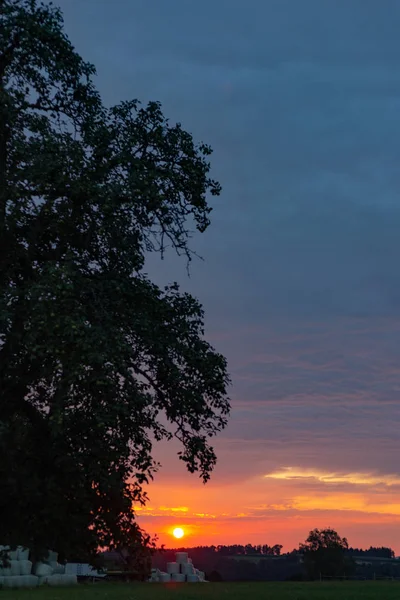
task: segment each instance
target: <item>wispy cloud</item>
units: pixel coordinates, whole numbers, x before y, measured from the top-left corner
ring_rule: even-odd
[[[133,509],[141,516],[153,516],[151,517],[160,516],[164,517],[167,516],[174,516],[178,514],[184,514],[189,513],[189,508],[185,506],[175,507],[168,507],[164,506],[152,507],[153,506],[149,505],[144,506],[138,506]]]
[[[338,511],[349,511],[353,513],[364,513],[382,515],[390,515],[400,517],[400,502],[390,502],[389,498],[385,502],[379,503],[373,503],[366,498],[360,495],[346,494],[339,494],[325,495],[319,494],[311,496],[298,496],[293,499],[292,507],[297,511],[311,511],[315,512],[322,511],[330,511],[333,515]]]
[[[160,509],[159,510],[163,512],[182,513],[187,513],[189,510],[189,508],[185,506],[175,507],[168,507],[162,506],[158,508]]]
[[[313,469],[305,469],[294,467],[283,467],[282,469],[263,475],[267,479],[272,479],[289,481],[308,480],[314,480],[324,484],[333,484],[342,483],[354,485],[371,486],[382,484],[386,486],[396,486],[400,485],[400,476],[394,475],[363,473],[340,473],[326,472]]]

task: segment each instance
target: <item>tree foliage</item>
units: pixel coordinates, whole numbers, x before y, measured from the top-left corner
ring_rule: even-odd
[[[135,523],[132,504],[147,500],[143,487],[157,468],[152,456],[152,441],[177,437],[182,444],[180,458],[191,472],[197,471],[206,482],[217,460],[208,440],[225,426],[230,408],[226,393],[229,382],[225,359],[204,340],[203,311],[198,301],[173,284],[163,290],[150,281],[144,270],[146,252],[162,252],[169,246],[190,260],[191,227],[203,233],[210,223],[207,196],[220,194],[220,185],[209,177],[209,146],[195,144],[190,134],[164,117],[159,103],[153,102],[144,107],[136,99],[110,108],[104,106],[92,80],[96,70],[76,53],[64,32],[60,10],[33,0],[0,0],[0,477],[2,484],[0,532],[2,543],[22,543],[35,549],[38,555],[50,546],[67,555],[94,555],[99,547],[142,546],[150,541]]]
[[[335,576],[348,574],[352,569],[351,559],[345,557],[349,546],[346,538],[341,538],[339,534],[334,530],[330,528],[321,530],[316,528],[310,532],[304,544],[300,544],[300,551],[304,556],[304,560],[307,572],[310,578],[313,579],[323,576]]]

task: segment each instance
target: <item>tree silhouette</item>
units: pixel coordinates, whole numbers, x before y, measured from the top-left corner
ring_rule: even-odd
[[[304,556],[304,563],[309,578],[315,579],[321,576],[336,576],[349,575],[353,567],[352,560],[345,557],[348,549],[348,543],[346,538],[341,538],[339,534],[331,528],[321,530],[317,529],[312,530],[304,543],[300,544],[299,550]]]
[[[93,85],[94,67],[81,59],[65,35],[60,11],[50,4],[29,0],[0,0],[0,482],[0,538],[3,544],[24,544],[40,555],[53,547],[63,555],[95,556],[99,548],[126,548],[147,564],[141,549],[151,541],[135,522],[133,504],[147,500],[142,487],[158,470],[152,454],[153,441],[175,437],[181,442],[180,460],[206,482],[217,460],[209,439],[225,427],[229,411],[227,361],[205,341],[202,305],[173,284],[162,290],[150,281],[144,270],[146,252],[164,252],[168,245],[188,260],[193,256],[189,244],[193,226],[202,233],[210,224],[207,194],[219,195],[221,186],[209,177],[211,148],[195,142],[180,124],[170,125],[156,101],[143,108],[135,99],[107,109]]]

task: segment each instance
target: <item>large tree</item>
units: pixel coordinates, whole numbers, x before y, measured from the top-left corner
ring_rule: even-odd
[[[318,529],[311,530],[304,544],[300,544],[300,551],[304,556],[304,562],[308,577],[314,579],[324,576],[334,577],[347,575],[351,573],[353,568],[353,561],[347,556],[348,542],[346,538],[342,538],[333,528],[327,528],[322,530]]]
[[[1,543],[26,544],[39,555],[50,546],[65,555],[93,556],[100,547],[142,548],[149,540],[134,521],[133,503],[147,500],[142,486],[158,468],[152,457],[152,442],[177,436],[183,446],[179,456],[190,472],[198,472],[206,482],[217,458],[208,440],[225,426],[229,411],[227,361],[204,340],[202,307],[194,297],[180,291],[176,284],[160,290],[144,273],[146,251],[163,253],[167,245],[191,260],[190,233],[194,225],[201,233],[208,228],[210,209],[206,196],[220,194],[220,185],[209,177],[209,146],[199,144],[178,124],[170,124],[155,101],[143,107],[135,99],[107,109],[93,85],[94,67],[81,59],[64,33],[60,10],[33,0],[0,0],[0,537]]]

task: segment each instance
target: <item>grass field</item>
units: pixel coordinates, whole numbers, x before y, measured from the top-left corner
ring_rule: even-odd
[[[218,600],[222,599],[231,600],[400,600],[400,582],[371,582],[305,583],[250,583],[184,584],[109,584],[81,585],[74,588],[43,588],[31,590],[0,590],[0,600],[197,600],[201,599],[210,600]]]

